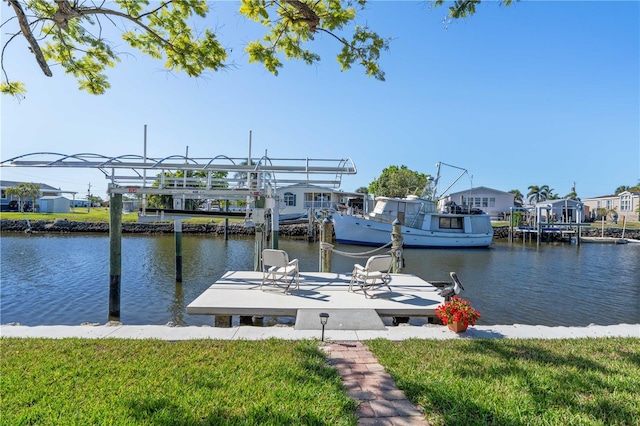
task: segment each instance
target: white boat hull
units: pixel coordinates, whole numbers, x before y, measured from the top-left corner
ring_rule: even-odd
[[[461,230],[425,230],[402,226],[401,231],[404,247],[487,247],[491,244],[493,237],[493,230],[488,217],[490,231],[482,233],[465,232]],[[381,246],[391,242],[392,224],[379,222],[355,216],[335,214],[333,218],[336,241],[340,243],[374,246]]]

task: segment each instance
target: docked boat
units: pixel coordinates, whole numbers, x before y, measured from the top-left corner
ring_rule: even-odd
[[[489,215],[479,209],[466,206],[459,206],[450,200],[441,211],[438,210],[437,201],[438,183],[440,179],[440,168],[443,164],[463,171],[444,192],[448,191],[463,175],[468,174],[466,169],[443,163],[437,163],[436,179],[430,178],[420,197],[414,194],[403,198],[385,197],[381,196],[375,198],[376,203],[371,213],[356,215],[343,212],[338,212],[333,215],[334,231],[338,243],[378,246],[390,243],[393,224],[396,220],[400,222],[404,247],[486,247],[491,244],[494,232]]]
[[[381,246],[390,242],[393,222],[397,219],[401,224],[401,231],[404,247],[487,247],[492,243],[493,231],[489,215],[475,208],[465,214],[459,206],[449,206],[443,211],[439,212],[435,201],[414,196],[403,198],[377,197],[373,211],[365,215],[352,215],[345,213],[334,213],[333,218],[334,230],[337,242],[347,244]]]
[[[593,243],[616,244],[626,244],[630,241],[624,238],[608,237],[581,237],[580,240],[585,243]]]

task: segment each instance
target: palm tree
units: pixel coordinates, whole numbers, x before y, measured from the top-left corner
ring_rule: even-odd
[[[514,195],[514,202],[515,206],[521,207],[523,204],[523,196],[521,192],[517,189],[513,189],[508,192]]]
[[[629,190],[630,188],[629,186],[621,185],[623,186],[619,186],[615,191],[615,195],[619,195],[621,193]]]
[[[538,185],[533,185],[528,187],[529,191],[527,195],[527,198],[529,202],[535,201],[535,203],[546,201],[548,199],[554,199],[558,196],[553,194],[553,189],[550,189],[548,185],[536,186]]]
[[[28,200],[30,197],[32,200],[32,205],[34,209],[36,204],[36,200],[41,194],[40,185],[32,183],[20,183],[15,187],[6,188],[5,192],[7,195],[16,196],[18,197],[19,211],[24,212],[22,200]]]

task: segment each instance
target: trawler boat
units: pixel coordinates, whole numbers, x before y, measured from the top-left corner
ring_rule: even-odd
[[[401,223],[401,232],[404,247],[487,247],[492,243],[493,231],[489,215],[478,209],[459,206],[452,202],[447,203],[442,211],[438,211],[435,193],[439,176],[439,164],[432,198],[410,195],[404,198],[376,197],[374,209],[369,213],[360,215],[338,212],[333,214],[334,232],[338,243],[377,246],[381,246],[390,243],[393,223],[397,220]],[[424,190],[423,195],[431,192]]]
[[[347,244],[381,246],[391,242],[392,223],[397,219],[401,224],[401,232],[404,247],[488,247],[491,243],[494,236],[489,214],[472,209],[469,213],[458,212],[460,208],[454,209],[455,213],[451,213],[449,208],[442,212],[438,212],[434,201],[420,198],[416,196],[409,196],[405,198],[377,197],[374,209],[371,213],[364,215],[352,215],[341,213],[333,213],[334,230],[337,242]]]

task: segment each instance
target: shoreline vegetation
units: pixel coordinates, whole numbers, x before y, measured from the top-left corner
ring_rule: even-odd
[[[4,338],[0,339],[2,353],[0,360],[0,395],[3,406],[2,425],[31,424],[214,424],[237,425],[260,424],[308,424],[357,425],[357,401],[350,398],[338,372],[327,359],[318,340],[289,341],[285,340],[239,341],[207,340],[174,341],[125,339],[31,338]],[[637,367],[640,339],[607,337],[575,339],[468,339],[434,340],[413,339],[397,342],[377,338],[364,342],[411,402],[423,409],[425,419],[434,426],[453,424],[476,425],[640,425],[638,414],[640,403],[637,394],[640,371]]]
[[[0,232],[65,233],[109,233],[109,212],[107,208],[95,208],[89,212],[73,212],[64,214],[40,213],[9,213],[3,212],[0,216]],[[640,240],[640,223],[627,223],[624,227],[620,224],[595,222],[588,227],[582,227],[581,236],[590,237],[598,237],[621,238],[623,233],[625,238]],[[174,232],[174,221],[144,223],[138,222],[138,216],[136,212],[122,215],[123,233],[150,234],[169,234]],[[199,217],[182,220],[182,234],[211,234],[221,236],[225,234],[225,217]],[[287,238],[307,238],[309,225],[306,221],[290,224],[279,224],[279,236]],[[250,236],[255,234],[255,229],[251,227],[246,227],[243,219],[229,218],[227,231],[228,235],[239,236]],[[509,227],[507,222],[494,222],[494,240],[509,239]]]

